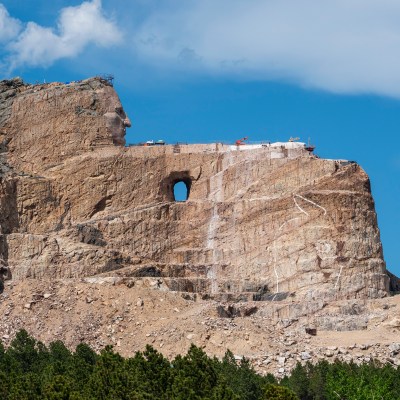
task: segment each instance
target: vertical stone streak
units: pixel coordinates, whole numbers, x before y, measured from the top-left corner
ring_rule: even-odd
[[[208,269],[207,274],[207,278],[211,279],[211,293],[214,294],[218,292],[217,275],[217,264],[218,258],[217,251],[215,248],[215,237],[217,233],[219,224],[218,203],[222,201],[222,192],[223,174],[224,170],[223,170],[210,177],[210,192],[209,197],[213,204],[212,211],[208,227],[207,238],[207,249],[211,249],[212,259],[212,265]]]
[[[218,211],[218,204],[224,201],[223,184],[224,173],[228,168],[234,164],[234,157],[232,152],[228,152],[226,157],[222,156],[222,169],[210,177],[210,192],[208,198],[213,204],[207,232],[207,241],[206,248],[211,250],[212,258],[211,263],[213,264],[208,269],[207,276],[211,281],[211,293],[216,294],[218,291],[218,285],[217,280],[218,272],[219,250],[215,248],[215,239],[218,232],[220,219]]]
[[[343,267],[343,265],[341,265],[339,273],[335,284],[334,289],[337,289],[337,287],[339,283]]]

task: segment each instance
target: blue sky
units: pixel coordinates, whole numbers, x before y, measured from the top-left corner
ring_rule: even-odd
[[[398,208],[400,193],[400,155],[399,138],[400,116],[400,3],[394,0],[333,0],[328,2],[313,0],[195,0],[108,0],[76,1],[54,0],[0,0],[0,79],[19,75],[29,82],[72,81],[103,73],[114,74],[116,87],[126,111],[133,123],[127,135],[128,142],[163,139],[169,142],[188,142],[233,141],[246,135],[252,140],[282,141],[296,135],[306,142],[309,136],[317,146],[316,153],[322,157],[355,160],[366,170],[371,179],[387,266],[393,272],[400,274],[400,254],[397,243],[400,233],[400,218]]]

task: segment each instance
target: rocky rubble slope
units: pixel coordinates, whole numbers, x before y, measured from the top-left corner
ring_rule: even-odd
[[[271,303],[261,302],[247,303],[235,303],[236,310],[242,310],[243,316],[229,318],[221,316],[220,308],[228,305],[212,301],[183,299],[182,295],[168,291],[161,291],[149,282],[145,286],[141,280],[135,284],[124,282],[91,283],[83,280],[58,280],[48,281],[28,280],[8,284],[1,297],[0,308],[0,337],[7,345],[19,329],[23,328],[47,343],[56,340],[63,340],[71,349],[84,340],[98,350],[111,343],[119,353],[128,356],[150,344],[169,358],[186,351],[192,342],[210,354],[222,356],[229,347],[238,359],[244,356],[250,359],[257,370],[262,373],[269,372],[281,376],[291,370],[297,362],[316,361],[322,358],[361,362],[376,359],[400,366],[400,296],[357,302],[341,301],[316,312],[290,319],[280,317],[278,308],[271,314]],[[304,330],[319,319],[329,319],[333,314],[336,322],[353,320],[353,331],[347,331],[348,327],[342,323],[342,331],[318,329],[316,336],[308,335]]]

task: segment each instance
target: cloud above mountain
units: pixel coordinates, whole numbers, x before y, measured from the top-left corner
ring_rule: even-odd
[[[18,20],[11,17],[8,12],[6,8],[0,3],[0,43],[8,42],[8,41],[13,39],[17,36],[21,29],[21,24]]]
[[[340,0],[326,1],[304,0],[253,0],[249,1],[233,0],[188,0],[175,6],[154,11],[136,33],[136,41],[142,57],[154,64],[162,62],[178,68],[190,68],[215,74],[237,76],[249,79],[281,79],[302,85],[337,92],[367,92],[400,96],[400,2],[392,0]]]
[[[22,65],[33,66],[47,66],[62,58],[76,57],[90,44],[107,47],[120,43],[122,39],[122,35],[115,23],[103,14],[101,0],[86,1],[75,7],[67,7],[62,9],[55,28],[41,26],[33,22],[29,22],[21,29],[22,23],[13,19],[14,28],[10,29],[9,38],[12,39],[7,46],[9,67],[13,69]],[[6,17],[10,20],[3,6],[0,7],[5,11]],[[20,28],[16,36],[16,27]]]
[[[33,21],[24,24],[11,16],[0,3],[0,42],[5,43],[3,60],[13,69],[23,66],[48,66],[64,58],[73,58],[82,54],[84,49],[93,44],[104,49],[118,44],[119,58],[111,60],[107,51],[98,53],[112,70],[112,64],[119,67],[123,58],[125,69],[131,71],[140,68],[154,72],[161,71],[171,80],[180,77],[184,71],[186,76],[214,76],[232,79],[282,81],[308,88],[315,88],[337,93],[367,93],[400,97],[400,3],[396,0],[334,0],[330,1],[302,0],[187,0],[147,1],[103,0],[104,5],[115,9],[115,19],[106,14],[100,0],[91,0],[77,6],[62,8],[54,27],[43,26]]]

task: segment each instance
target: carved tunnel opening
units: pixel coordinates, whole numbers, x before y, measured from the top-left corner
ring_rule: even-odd
[[[161,181],[160,190],[160,196],[162,201],[175,202],[184,202],[188,200],[190,196],[192,184],[192,178],[188,170],[182,171],[173,171]]]
[[[179,180],[173,183],[173,193],[174,201],[179,202],[183,202],[187,200],[188,200],[189,196],[190,188],[190,182],[186,182],[186,180]]]

